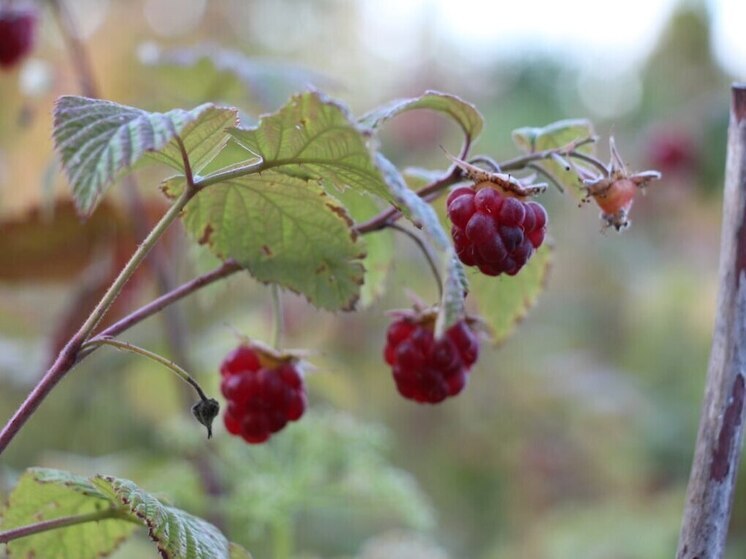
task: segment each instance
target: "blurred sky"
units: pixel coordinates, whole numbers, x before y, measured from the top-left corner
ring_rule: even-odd
[[[567,58],[582,66],[602,61],[619,66],[620,72],[642,63],[653,47],[670,14],[677,4],[707,5],[714,27],[713,48],[721,64],[736,78],[746,78],[746,38],[740,28],[746,20],[746,2],[739,0],[626,0],[620,4],[595,0],[523,0],[519,2],[504,0],[351,0],[360,6],[365,43],[382,55],[400,58],[416,47],[418,36],[410,31],[426,20],[439,38],[449,41],[474,58],[475,62],[488,62],[525,53],[546,54]],[[172,36],[187,33],[199,24],[201,16],[207,7],[207,0],[146,0],[145,5],[146,18],[156,33]],[[80,5],[96,4],[105,5],[108,1],[84,1]],[[86,9],[88,17],[95,17],[96,9]],[[266,4],[284,4],[287,0],[277,0]]]

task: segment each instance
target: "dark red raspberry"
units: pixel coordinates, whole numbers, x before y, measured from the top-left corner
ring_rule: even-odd
[[[476,190],[470,187],[461,187],[454,190],[449,196],[447,202],[448,215],[452,223],[452,236],[456,251],[462,263],[468,266],[477,266],[485,275],[496,276],[502,274],[515,275],[527,262],[535,250],[539,248],[543,242],[546,230],[547,215],[543,207],[535,202],[523,202],[515,198],[506,196],[496,189],[486,186]]]
[[[419,323],[413,317],[406,316],[398,319],[390,325],[387,334],[387,342],[384,353],[385,360],[392,368],[393,376],[399,393],[406,398],[422,403],[438,403],[449,397],[459,394],[466,384],[471,366],[476,362],[479,350],[478,338],[464,320],[449,328],[441,340],[435,340],[432,319]]]
[[[241,436],[246,442],[254,444],[265,442],[273,434],[284,428],[288,421],[296,421],[304,414],[307,403],[303,380],[293,361],[268,363],[257,349],[243,344],[230,353],[221,364],[220,371],[222,376],[221,391],[228,403],[224,418],[225,426],[229,433]]]
[[[36,11],[31,8],[15,8],[11,6],[5,7],[0,7],[0,67],[9,68],[15,65],[32,50],[35,38],[37,19]]]

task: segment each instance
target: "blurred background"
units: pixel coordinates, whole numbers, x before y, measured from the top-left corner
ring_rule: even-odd
[[[486,118],[485,130],[473,151],[504,160],[516,154],[509,133],[519,126],[541,126],[562,118],[589,117],[604,138],[613,133],[631,169],[658,168],[665,175],[632,208],[632,227],[622,234],[602,231],[597,209],[551,190],[545,197],[555,251],[547,288],[513,335],[498,348],[485,348],[463,394],[438,406],[420,406],[400,398],[381,356],[388,309],[407,305],[406,288],[431,301],[436,293],[418,253],[400,239],[385,295],[362,312],[337,316],[316,311],[297,298],[286,297],[287,346],[311,349],[317,370],[309,376],[311,413],[261,447],[248,447],[219,428],[212,442],[187,416],[191,398],[166,371],[134,357],[103,348],[58,386],[0,461],[0,497],[4,498],[22,469],[35,465],[120,475],[217,524],[258,558],[658,559],[674,555],[698,419],[714,315],[725,142],[730,82],[746,76],[746,4],[738,0],[631,0],[614,4],[589,0],[500,2],[484,0],[70,0],[67,6],[90,55],[100,96],[151,110],[194,106],[207,100],[238,105],[246,125],[283,104],[292,92],[313,84],[361,113],[391,99],[435,89],[457,94],[476,105]],[[82,92],[53,11],[43,2],[37,46],[20,67],[0,74],[0,415],[4,421],[32,387],[59,346],[77,326],[142,236],[135,215],[159,216],[165,204],[156,187],[164,171],[155,167],[137,174],[144,211],[137,213],[131,186],[115,188],[85,227],[79,224],[65,198],[68,189],[55,164],[51,144],[51,110],[56,96]],[[165,316],[149,319],[124,337],[180,361],[217,395],[219,361],[237,343],[236,332],[269,342],[272,323],[268,288],[238,276],[202,291]],[[447,169],[439,144],[456,153],[459,131],[442,117],[419,111],[395,119],[383,133],[384,150],[397,164]],[[163,286],[188,280],[216,263],[175,229],[157,256],[161,265],[139,273],[112,313],[117,316],[153,298]],[[735,499],[728,558],[746,554],[746,485],[742,479]],[[114,554],[117,559],[157,557],[147,541],[134,539]]]

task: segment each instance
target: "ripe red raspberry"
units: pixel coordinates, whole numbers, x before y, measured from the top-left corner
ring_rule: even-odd
[[[393,376],[399,393],[405,398],[422,403],[438,403],[450,396],[454,396],[461,392],[466,384],[471,366],[476,362],[479,350],[478,338],[465,321],[461,321],[450,328],[440,340],[435,340],[432,319],[420,321],[410,316],[402,316],[390,325],[387,334],[387,342],[384,353],[385,360],[392,368]]]
[[[15,65],[26,55],[30,52],[34,44],[37,20],[37,15],[35,10],[31,8],[15,8],[11,6],[5,7],[0,7],[0,67],[9,68]]]
[[[452,236],[456,251],[462,263],[468,266],[477,266],[481,272],[491,276],[497,276],[503,273],[513,276],[524,266],[533,253],[543,242],[546,230],[547,214],[541,205],[533,201],[525,202],[504,195],[496,189],[489,186],[484,186],[478,189],[467,187],[456,188],[449,196],[447,202],[447,211],[452,224]]]
[[[254,444],[265,442],[273,434],[284,428],[288,421],[296,421],[302,416],[307,405],[304,383],[294,361],[282,361],[264,354],[261,350],[247,345],[241,345],[229,354],[221,364],[220,370],[222,377],[221,392],[229,402],[224,417],[224,423],[229,433],[241,436],[246,442]]]

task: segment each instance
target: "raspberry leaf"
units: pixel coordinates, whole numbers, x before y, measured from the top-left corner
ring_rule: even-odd
[[[93,513],[112,507],[111,501],[86,478],[60,471],[34,468],[26,471],[10,495],[8,506],[2,518],[2,531],[43,521],[67,516]],[[8,542],[9,555],[21,559],[65,556],[80,559],[92,559],[108,555],[134,531],[135,525],[120,519],[112,518],[44,532]]]
[[[525,127],[514,130],[512,136],[515,145],[525,153],[529,153],[567,146],[571,142],[584,139],[596,135],[592,122],[586,119],[568,119],[555,122],[544,127]],[[581,196],[580,183],[578,176],[573,170],[569,171],[555,160],[549,159],[538,163],[545,168],[564,186],[568,187],[579,196]],[[577,148],[578,152],[593,155],[595,151],[595,143],[588,143]],[[576,160],[574,165],[579,165]]]
[[[404,112],[419,109],[429,109],[445,114],[457,123],[465,134],[467,143],[471,144],[480,135],[483,125],[483,117],[475,106],[463,100],[456,96],[435,91],[428,91],[420,97],[394,100],[369,112],[360,119],[361,124],[372,129],[376,128],[385,122]]]
[[[277,112],[262,118],[258,126],[253,128],[232,128],[227,131],[236,142],[255,155],[263,159],[265,168],[270,168],[279,173],[306,180],[317,180],[341,190],[349,188],[369,193],[393,202],[392,198],[386,185],[372,161],[370,150],[367,143],[371,133],[356,123],[346,108],[317,92],[311,92],[295,96]]]
[[[273,171],[265,171],[212,185],[199,193],[186,207],[182,217],[187,230],[201,243],[207,245],[220,259],[234,258],[259,281],[273,283],[302,294],[315,306],[330,310],[351,310],[359,298],[364,272],[362,260],[365,256],[364,246],[351,228],[352,222],[345,209],[318,185]],[[178,177],[166,183],[164,189],[170,193],[182,183]]]
[[[250,558],[249,554],[238,545],[230,543],[216,527],[209,523],[184,511],[164,504],[129,480],[99,475],[92,479],[94,486],[113,503],[127,513],[131,521],[140,523],[147,528],[150,538],[156,545],[162,557],[166,559],[229,559]]]
[[[190,111],[176,109],[163,113],[153,113],[108,101],[72,96],[62,96],[57,102],[54,113],[54,141],[64,169],[71,184],[76,205],[83,215],[90,214],[107,188],[120,176],[147,156],[183,171],[182,157],[177,137],[182,139],[194,170],[199,170],[223,144],[226,138],[224,128],[237,120],[235,109],[218,108],[211,104],[202,105]]]
[[[516,325],[536,302],[539,295],[544,288],[551,261],[551,249],[546,242],[536,252],[516,276],[501,276],[497,278],[487,276],[476,271],[468,275],[471,288],[470,297],[474,306],[490,328],[492,339],[495,344],[499,343],[511,334]]]
[[[250,559],[250,555],[240,546],[230,543],[216,527],[179,509],[166,505],[130,481],[101,475],[88,478],[57,470],[31,467],[22,477],[10,496],[9,503],[2,520],[2,529],[6,530],[70,516],[106,514],[110,516],[41,532],[11,541],[7,544],[11,556],[25,559],[63,556],[78,559],[97,559],[108,555],[133,533],[138,524],[146,527],[152,540],[164,559]]]

